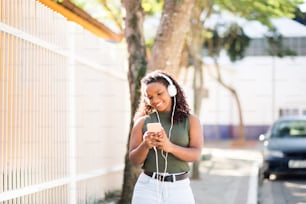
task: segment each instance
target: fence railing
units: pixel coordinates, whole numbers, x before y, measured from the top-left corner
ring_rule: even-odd
[[[121,187],[123,162],[129,125],[129,95],[125,71],[126,67],[126,56],[124,44],[118,43],[110,43],[99,38],[72,22],[68,21],[63,17],[35,0],[1,0],[0,5],[0,121],[0,203],[93,203],[102,198],[105,192]]]

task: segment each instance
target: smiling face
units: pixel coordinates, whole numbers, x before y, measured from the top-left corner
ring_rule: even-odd
[[[148,103],[155,109],[160,112],[167,112],[171,111],[171,108],[172,100],[168,92],[167,87],[163,84],[159,82],[154,82],[148,84],[145,89],[146,96],[148,100]]]

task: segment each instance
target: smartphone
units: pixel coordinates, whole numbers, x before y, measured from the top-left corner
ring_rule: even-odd
[[[150,132],[157,132],[161,131],[162,127],[160,123],[148,123],[147,126],[147,130]]]

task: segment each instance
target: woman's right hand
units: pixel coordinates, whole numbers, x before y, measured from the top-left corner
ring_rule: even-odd
[[[152,147],[156,147],[157,143],[156,144],[158,135],[156,132],[152,132],[146,131],[143,136],[143,141],[149,149],[154,148]]]

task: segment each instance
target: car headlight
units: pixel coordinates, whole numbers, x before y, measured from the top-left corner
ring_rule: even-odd
[[[267,150],[265,153],[267,157],[277,157],[281,158],[284,157],[284,153],[280,151],[271,150]]]

